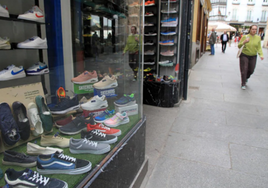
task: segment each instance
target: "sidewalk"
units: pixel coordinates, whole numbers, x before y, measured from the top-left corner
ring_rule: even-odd
[[[146,188],[220,188],[224,187],[229,188],[268,188],[268,83],[268,50],[263,48],[265,58],[262,62],[258,56],[255,72],[250,78],[246,90],[242,90],[240,86],[240,82],[239,59],[236,58],[237,48],[232,43],[232,47],[227,46],[226,53],[221,53],[221,45],[217,44],[215,56],[209,56],[210,52],[206,52],[196,65],[192,69],[189,77],[188,94],[188,100],[173,108],[164,108],[144,105],[144,112],[147,118],[146,137],[146,154],[149,159],[149,169],[141,187]]]

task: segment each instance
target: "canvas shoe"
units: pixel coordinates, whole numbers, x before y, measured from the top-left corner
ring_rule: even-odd
[[[24,154],[25,153],[19,153],[15,151],[8,150],[3,153],[4,157],[3,156],[2,163],[3,165],[7,165],[12,166],[10,165],[25,167],[29,168],[32,167],[36,166],[37,157],[33,156],[29,156]]]
[[[110,110],[112,111],[106,110],[104,111],[99,115],[94,118],[95,122],[101,123],[110,118],[115,114],[115,110]]]
[[[86,139],[87,138],[81,139],[77,139],[71,138],[70,141],[70,147],[69,149],[72,154],[79,154],[83,153],[96,154],[103,154],[109,152],[110,150],[111,149],[109,144],[100,143]]]
[[[116,142],[117,142],[117,136],[112,135],[108,135],[98,130],[92,130],[90,131],[82,131],[81,134],[81,138],[85,138],[91,141],[94,141],[99,143],[112,144]]]
[[[21,138],[23,140],[27,140],[30,136],[30,125],[29,120],[27,116],[27,112],[25,106],[21,103],[17,101],[14,101],[12,105],[13,113],[19,129]]]
[[[27,168],[27,169],[20,171],[15,171],[14,169],[10,169],[10,168],[6,170],[5,175],[5,180],[7,184],[11,187],[22,187],[27,188],[25,187],[46,188],[68,188],[68,184],[65,182],[64,181],[52,178],[50,178],[40,175],[38,172],[34,171],[31,170]]]
[[[33,37],[28,39],[23,42],[21,42],[17,44],[17,48],[32,49],[47,49],[47,40],[45,39],[41,39],[41,38],[37,36],[33,36]]]
[[[78,116],[69,123],[64,126],[59,128],[59,131],[64,134],[70,135],[74,135],[79,133],[83,130],[87,130],[87,124],[90,123],[94,124],[93,116],[92,115],[88,116],[90,117]]]
[[[40,145],[43,146],[54,146],[62,148],[66,148],[69,147],[69,141],[70,139],[59,136],[59,134],[57,133],[53,135],[41,135]]]
[[[28,20],[37,22],[44,23],[45,21],[43,11],[37,6],[33,6],[32,9],[29,10],[23,14],[20,14],[18,17],[18,19]]]
[[[54,106],[50,107],[50,110],[52,114],[65,114],[69,112],[74,110],[78,110],[80,108],[79,99],[78,101],[78,96],[76,95],[72,97],[67,96],[64,98],[60,98],[60,100],[58,104]]]
[[[159,64],[161,66],[173,66],[174,65],[172,61],[168,60],[164,61],[160,61]]]
[[[50,111],[45,103],[45,102],[44,98],[40,95],[36,96],[35,100],[38,110],[41,121],[42,121],[43,129],[47,132],[51,131],[53,127],[53,119]]]
[[[4,69],[5,70],[0,71],[0,81],[3,81],[15,79],[26,77],[26,75],[24,71],[24,68],[22,66],[18,67],[15,66],[15,65],[11,65]]]
[[[80,84],[93,83],[98,82],[98,79],[96,71],[91,72],[85,71],[83,73],[76,77],[71,79],[72,82],[76,84]]]
[[[38,62],[36,63],[27,69],[26,70],[26,74],[29,75],[40,75],[44,74],[49,73],[49,70],[47,65],[43,62]]]
[[[117,80],[115,76],[110,77],[108,74],[107,76],[106,76],[100,81],[94,84],[93,85],[94,88],[99,89],[106,89],[113,88],[118,86]]]
[[[121,131],[120,129],[116,129],[110,128],[100,123],[95,123],[97,124],[87,124],[87,131],[90,131],[96,129],[108,135],[120,136],[121,135]]]
[[[3,5],[0,4],[0,16],[3,17],[10,17],[9,14],[7,6]]]
[[[11,40],[7,37],[5,37],[1,38],[0,36],[0,49],[11,49],[11,46],[9,41]]]
[[[39,173],[44,174],[74,174],[72,175],[82,174],[87,172],[91,170],[92,165],[90,161],[79,159],[65,155],[62,153],[56,152],[56,153],[49,155],[39,155],[37,159],[37,166],[36,168]]]
[[[97,95],[95,95],[92,99],[87,102],[88,103],[81,104],[81,108],[84,110],[92,111],[93,110],[101,109],[106,108],[108,107],[108,103],[106,98],[105,95],[103,95],[100,97]]]
[[[16,122],[13,116],[10,108],[8,104],[6,103],[1,103],[0,106],[0,123],[1,135],[2,139],[7,145],[11,146],[15,144],[20,140],[20,136],[18,127]]]
[[[59,128],[63,126],[64,126],[69,123],[73,120],[73,116],[71,115],[67,117],[59,120],[55,121],[55,126],[57,126]]]
[[[27,154],[32,155],[48,155],[52,154],[56,152],[58,152],[62,153],[63,151],[62,149],[50,147],[42,147],[36,144],[29,142],[27,144]]]
[[[124,96],[123,96],[119,99],[114,102],[115,105],[118,106],[127,106],[131,105],[136,104],[136,101],[134,97],[134,94],[128,95],[124,94]]]
[[[31,130],[34,136],[39,136],[37,135],[43,134],[43,129],[42,122],[38,114],[38,112],[37,107],[35,103],[32,102],[28,104],[27,111],[28,116],[30,124]]]
[[[117,112],[113,117],[109,119],[104,121],[104,124],[109,127],[116,127],[122,124],[126,124],[129,123],[129,117],[128,117],[126,112],[121,113]]]

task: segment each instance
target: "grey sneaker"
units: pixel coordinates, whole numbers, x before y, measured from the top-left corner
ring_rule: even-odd
[[[79,116],[77,117],[69,123],[64,126],[59,128],[60,132],[64,134],[70,135],[74,135],[79,133],[83,130],[87,130],[87,124],[89,123],[93,123],[94,125],[94,121],[92,115],[86,118],[83,116]]]
[[[86,138],[82,139],[75,139],[71,138],[70,141],[70,147],[69,149],[71,153],[76,154],[84,153],[97,154],[102,154],[106,153],[110,151],[110,145],[108,144],[104,144],[93,141],[87,140]]]
[[[24,167],[28,167],[28,168],[36,166],[37,157],[25,155],[26,154],[16,152],[14,151],[8,150],[4,152],[4,156],[2,162],[3,165],[11,165]]]

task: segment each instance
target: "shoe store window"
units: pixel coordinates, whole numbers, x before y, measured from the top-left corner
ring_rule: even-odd
[[[25,186],[62,188],[71,187],[119,187],[121,177],[125,176],[124,186],[129,187],[145,160],[145,126],[142,108],[142,80],[141,71],[143,67],[141,62],[142,44],[141,13],[142,9],[141,2],[130,0],[87,0],[83,1],[75,0],[68,1],[62,0],[47,1],[39,0],[0,0],[0,55],[1,59],[0,86],[0,160],[0,186],[8,185],[10,187]],[[102,173],[108,181],[95,181]],[[106,171],[115,173],[106,176]],[[131,4],[135,8],[128,9]]]

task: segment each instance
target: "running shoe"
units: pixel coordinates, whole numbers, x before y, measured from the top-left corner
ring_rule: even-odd
[[[27,69],[26,70],[26,74],[29,75],[40,75],[44,74],[49,73],[49,71],[48,66],[44,63],[42,62],[38,62],[36,63]]]
[[[16,65],[11,65],[4,69],[5,70],[0,71],[0,81],[3,81],[15,79],[26,77],[26,75],[23,67],[22,66],[18,67],[14,66]]]
[[[83,104],[81,104],[81,108],[84,110],[88,110],[89,111],[101,109],[106,108],[108,107],[108,103],[106,98],[105,95],[103,95],[100,97],[97,95],[95,95],[92,99],[87,102]]]
[[[70,139],[62,137],[57,133],[53,135],[41,135],[40,145],[43,146],[53,146],[62,148],[66,148],[69,147],[69,141]]]
[[[113,135],[108,135],[104,133],[99,130],[94,130],[90,131],[82,131],[81,134],[81,138],[85,138],[89,140],[94,141],[99,143],[112,144],[116,142],[117,142],[117,137]]]
[[[154,13],[152,12],[145,12],[145,17],[154,16]]]
[[[87,131],[90,131],[96,129],[108,135],[120,136],[121,135],[121,131],[120,129],[116,129],[110,128],[100,123],[95,123],[97,124],[87,124]]]
[[[20,136],[18,127],[16,122],[13,116],[10,108],[8,104],[6,103],[1,103],[0,106],[0,123],[1,135],[2,139],[7,145],[11,146],[15,144],[20,140]]]
[[[161,35],[167,35],[165,36],[175,35],[177,33],[174,31],[165,31],[161,32]]]
[[[112,111],[106,110],[99,115],[94,118],[95,122],[101,123],[110,118],[115,114],[115,110],[110,110]]]
[[[64,98],[60,98],[60,99],[59,103],[54,106],[50,107],[50,110],[52,114],[65,114],[69,112],[74,110],[78,110],[80,108],[79,99],[78,101],[78,96],[76,95],[72,97],[67,96]]]
[[[38,36],[34,36],[34,37],[28,39],[23,42],[18,43],[17,46],[18,48],[29,49],[47,49],[47,41],[46,39],[42,39],[39,37]]]
[[[3,17],[10,17],[9,14],[7,6],[3,5],[0,4],[0,16]]]
[[[72,82],[76,84],[80,84],[93,83],[98,82],[98,79],[96,71],[91,72],[85,71],[83,73],[76,77],[71,79]]]
[[[33,6],[32,8],[23,14],[20,14],[18,17],[18,19],[28,20],[38,22],[43,23],[45,22],[43,12],[38,6]]]
[[[0,36],[0,49],[11,49],[10,40],[8,37],[5,37],[1,38]],[[0,6],[1,8],[1,4]]]
[[[174,40],[166,40],[164,41],[159,41],[160,46],[161,45],[170,46],[174,45]]]
[[[176,22],[177,20],[177,18],[167,18],[169,19],[161,20],[161,23],[165,23]]]
[[[34,136],[38,136],[44,133],[42,122],[39,115],[36,104],[32,102],[31,101],[28,105],[27,110],[28,108],[27,112],[29,120],[32,133]]]
[[[66,155],[62,153],[56,152],[56,153],[49,155],[39,155],[37,159],[37,166],[36,168],[39,173],[44,174],[71,174],[76,175],[85,173],[91,170],[92,165],[90,161],[79,159]]]
[[[26,187],[45,188],[68,188],[68,184],[65,182],[64,181],[52,178],[50,178],[40,175],[38,172],[34,171],[31,170],[27,168],[27,169],[20,171],[15,171],[14,169],[10,169],[10,167],[5,173],[5,180],[9,187]]]
[[[36,144],[29,142],[27,144],[27,154],[32,155],[47,155],[54,154],[56,152],[62,153],[63,151],[62,149],[50,147],[42,147]]]
[[[117,112],[113,117],[109,119],[104,121],[104,124],[109,127],[116,127],[120,125],[129,123],[129,121],[130,121],[128,116],[126,112],[121,113]]]
[[[136,101],[134,97],[134,94],[129,95],[125,94],[123,95],[125,96],[123,96],[119,99],[114,102],[115,105],[118,106],[128,106],[136,103]]]
[[[113,88],[118,86],[117,80],[115,76],[111,76],[111,77],[108,75],[106,76],[100,81],[94,84],[93,85],[94,88],[99,89],[106,89]]]
[[[96,154],[103,154],[109,152],[111,148],[109,144],[94,142],[96,141],[89,140],[85,138],[83,139],[77,139],[71,138],[70,141],[70,147],[69,149],[72,154],[79,154],[83,153]]]
[[[36,166],[37,157],[33,156],[29,156],[24,154],[25,153],[19,153],[15,151],[10,150],[6,150],[3,154],[4,156],[2,162],[3,165],[13,166],[17,166],[26,167],[28,168]]]
[[[148,0],[147,0],[144,5],[147,6],[151,6],[155,5],[155,0],[150,0],[152,1]]]
[[[169,50],[168,51],[162,52],[159,53],[163,56],[174,56],[174,49],[173,51]]]

